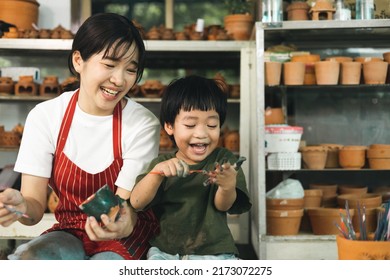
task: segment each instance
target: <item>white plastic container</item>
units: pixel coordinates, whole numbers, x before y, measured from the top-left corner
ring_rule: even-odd
[[[265,153],[293,153],[298,152],[300,142],[303,132],[303,127],[296,126],[280,125],[269,125],[265,127]]]

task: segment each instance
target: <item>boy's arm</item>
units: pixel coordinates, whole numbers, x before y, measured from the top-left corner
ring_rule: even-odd
[[[154,198],[164,178],[163,175],[151,174],[149,173],[143,177],[134,187],[131,194],[130,199],[130,203],[133,208],[137,211],[143,210]]]
[[[236,188],[236,180],[237,172],[233,166],[229,163],[225,163],[222,167],[223,167],[222,171],[216,170],[217,174],[215,183],[218,185],[218,188],[215,195],[214,200],[215,207],[220,211],[227,211],[231,208],[237,197]]]
[[[173,158],[156,164],[153,169],[140,180],[134,187],[131,194],[130,201],[133,208],[138,211],[143,209],[153,200],[156,195],[159,188],[165,177],[170,177],[175,176],[184,177],[189,174],[189,169],[188,165],[184,162],[176,158]]]

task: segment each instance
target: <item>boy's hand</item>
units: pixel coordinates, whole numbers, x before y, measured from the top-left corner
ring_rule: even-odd
[[[228,161],[220,166],[220,168],[216,168],[215,173],[215,177],[213,181],[222,189],[226,191],[229,191],[235,189],[236,185],[237,170],[234,167],[234,165],[231,165]]]
[[[154,169],[150,172],[154,174],[159,174],[162,176],[169,177],[176,176],[181,177],[185,177],[189,175],[190,174],[189,167],[184,161],[177,158],[173,158],[159,163],[153,168]]]

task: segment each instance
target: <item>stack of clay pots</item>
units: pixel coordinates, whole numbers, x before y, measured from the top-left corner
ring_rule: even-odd
[[[267,198],[266,201],[267,231],[267,235],[294,235],[298,234],[302,217],[304,212],[303,208],[304,206],[304,198]]]
[[[319,183],[321,184],[311,184],[309,185],[309,189],[314,190],[321,190],[322,192],[321,202],[320,206],[329,208],[330,207],[336,207],[337,203],[338,184],[325,184]]]
[[[370,169],[390,169],[390,144],[372,144],[367,151],[367,156],[369,164]]]

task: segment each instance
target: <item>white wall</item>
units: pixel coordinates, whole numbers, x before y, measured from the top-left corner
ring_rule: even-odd
[[[39,28],[49,29],[53,29],[59,25],[67,29],[71,29],[71,0],[37,0],[40,5],[39,8],[39,13],[38,24]]]

